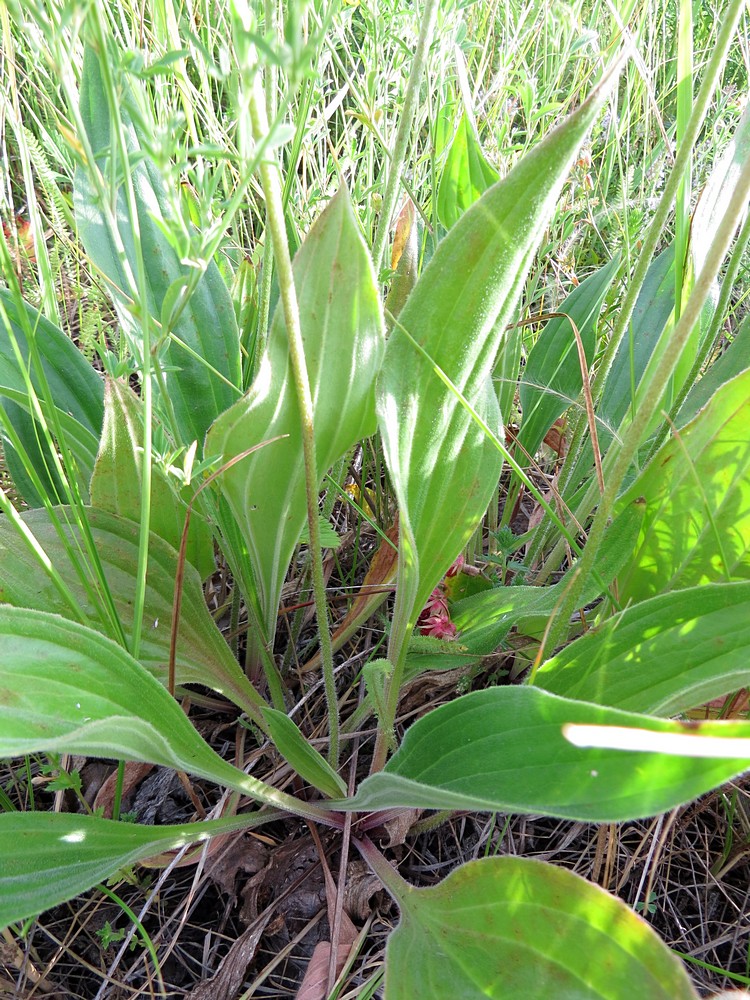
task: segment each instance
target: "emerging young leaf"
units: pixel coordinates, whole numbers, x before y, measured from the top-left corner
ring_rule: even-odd
[[[576,640],[542,666],[536,676],[535,685],[565,697],[655,715],[672,716],[750,685],[750,584],[741,582],[691,588],[662,595],[627,608]]]
[[[374,380],[381,363],[384,336],[382,315],[375,276],[345,189],[334,197],[309,232],[294,260],[294,274],[314,409],[314,426],[319,479],[354,443],[375,431]],[[268,638],[273,638],[282,585],[306,519],[303,450],[298,404],[292,376],[283,311],[277,307],[264,357],[250,392],[217,420],[207,438],[208,453],[221,455],[225,463],[254,445],[279,435],[286,437],[248,456],[224,472],[219,481],[250,552]]]
[[[465,112],[460,121],[443,168],[438,189],[437,210],[441,224],[447,229],[451,228],[465,211],[491,186],[498,181],[499,176],[497,171],[487,160],[475,135],[469,116]]]
[[[393,807],[476,810],[547,815],[593,822],[613,822],[651,816],[687,802],[750,768],[750,722],[701,722],[700,734],[728,741],[733,753],[732,759],[715,759],[610,749],[578,748],[563,735],[563,726],[570,724],[622,727],[654,734],[684,734],[691,726],[562,698],[532,687],[502,687],[473,692],[428,713],[408,730],[401,746],[382,771],[365,779],[355,797],[345,802],[348,809],[369,810]],[[736,756],[732,738],[748,737],[746,756]]]
[[[638,495],[646,498],[646,515],[632,559],[620,577],[620,600],[637,601],[667,591],[705,583],[750,578],[750,439],[746,431],[750,423],[750,369],[721,387],[697,416],[664,444],[619,503],[624,505]]]
[[[111,599],[111,606],[105,594],[98,593],[89,577],[91,572],[76,554],[81,546],[80,531],[67,507],[54,509],[61,523],[60,536],[45,511],[27,511],[21,516],[55,568],[61,574],[87,616],[86,623],[115,639],[117,632],[109,611],[116,613],[127,641],[133,634],[133,607],[141,530],[138,523],[92,508],[86,509],[89,528]],[[198,572],[186,563],[183,584],[182,612],[177,638],[176,680],[178,684],[200,684],[213,688],[245,709],[261,702],[209,614]],[[162,539],[151,533],[140,658],[141,663],[162,682],[166,684],[170,642],[170,628],[178,553]],[[71,607],[65,602],[39,560],[20,540],[18,533],[6,517],[0,520],[0,603],[55,612],[72,618]]]
[[[196,277],[196,270],[182,263],[159,222],[170,218],[170,210],[162,176],[147,154],[128,110],[133,98],[129,81],[121,81],[123,98],[118,110],[107,106],[99,59],[107,59],[107,52],[98,54],[90,47],[85,50],[80,96],[81,114],[96,162],[75,171],[74,203],[80,236],[92,261],[109,279],[120,321],[137,360],[142,356],[142,326],[132,300],[151,317],[153,342],[162,340],[160,359],[169,405],[174,410],[181,445],[197,440],[200,452],[209,423],[238,398],[241,381],[239,335],[231,298],[216,264],[209,260],[183,307],[173,314],[179,297]],[[124,185],[117,188],[114,216],[103,207],[91,176],[99,170],[105,179],[127,169],[132,180],[141,245],[138,251]],[[130,165],[118,162],[113,131],[119,114],[126,135]],[[139,252],[144,258],[146,288],[134,288],[131,276],[137,275]],[[118,250],[123,246],[125,261]]]
[[[277,750],[302,778],[331,798],[346,794],[346,787],[342,779],[319,752],[309,743],[292,720],[283,712],[270,708],[263,708],[263,715],[268,725],[270,735]]]
[[[394,640],[401,644],[432,590],[475,529],[497,485],[503,459],[456,394],[437,374],[437,365],[495,434],[501,434],[501,418],[491,377],[504,326],[510,320],[534,252],[557,199],[574,154],[601,107],[614,74],[609,74],[577,111],[466,211],[442,242],[414,288],[391,335],[378,388],[378,416],[385,454],[401,517],[399,585]],[[391,650],[391,659],[398,660],[398,650]]]
[[[643,920],[622,902],[574,873],[539,861],[517,857],[493,857],[464,864],[435,887],[398,892],[401,921],[389,938],[386,954],[386,1000],[411,1000],[416,997],[446,1000],[493,997],[499,1000],[548,997],[557,1000],[619,1000],[637,996],[657,1000],[698,1000],[682,964]]]

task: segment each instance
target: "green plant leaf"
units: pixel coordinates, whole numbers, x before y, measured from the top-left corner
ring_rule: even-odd
[[[503,586],[479,593],[458,602],[451,608],[451,617],[458,630],[460,643],[472,653],[485,655],[494,651],[513,626],[527,616],[550,616],[570,586],[572,577],[577,572],[575,564],[556,584],[545,587],[517,586]],[[630,557],[645,515],[645,504],[637,497],[620,514],[607,529],[596,557],[595,568],[598,578],[593,575],[585,585],[581,600],[581,607],[590,604],[610,585]]]
[[[478,810],[546,815],[595,822],[615,822],[654,815],[689,801],[750,768],[750,741],[746,756],[718,759],[606,749],[576,747],[562,734],[563,726],[571,724],[620,727],[656,735],[683,734],[694,726],[561,698],[534,687],[503,687],[478,691],[461,697],[425,715],[408,730],[402,744],[383,771],[366,778],[354,798],[334,806],[363,811],[397,807]],[[707,722],[699,724],[701,734],[725,740],[750,736],[750,722]]]
[[[343,780],[320,753],[309,743],[292,720],[282,712],[271,708],[263,708],[263,715],[268,725],[269,733],[277,750],[303,779],[328,796],[335,797],[346,794],[346,786]]]
[[[501,434],[501,420],[491,376],[505,324],[510,320],[536,247],[556,201],[575,152],[600,109],[613,78],[611,73],[562,126],[551,133],[500,182],[488,190],[460,219],[439,246],[408,299],[389,340],[378,390],[378,415],[384,451],[400,513],[400,557],[397,605],[399,630],[405,637],[430,593],[472,534],[496,487],[503,459],[453,390],[437,375],[437,365],[495,434]]]
[[[54,503],[65,501],[65,491],[52,459],[51,453],[39,424],[24,407],[6,398],[0,403],[5,417],[0,428],[3,442],[3,459],[10,474],[16,492],[28,507],[43,507],[45,498]],[[14,435],[21,448],[16,447],[15,440],[10,439]],[[13,433],[6,427],[6,421],[10,424]],[[32,477],[32,472],[36,474],[36,479]]]
[[[683,966],[654,931],[624,903],[572,872],[538,861],[515,856],[476,860],[460,867],[437,886],[398,893],[401,921],[389,938],[386,954],[386,1000],[408,1000],[419,996],[442,1000],[493,998],[513,1000],[523,997],[553,997],[557,1000],[620,1000],[631,995],[657,1000],[698,1000]]]
[[[578,400],[583,384],[580,359],[571,320],[579,332],[586,356],[587,370],[591,369],[596,347],[596,326],[604,299],[619,267],[620,259],[616,257],[582,282],[570,293],[556,311],[569,317],[556,316],[548,321],[529,354],[519,389],[523,417],[517,438],[519,449],[517,457],[521,465],[527,465],[538,449],[545,435],[556,419]]]
[[[177,639],[176,679],[178,684],[201,684],[212,688],[246,709],[261,702],[231,652],[207,610],[198,571],[186,563],[183,584],[182,612]],[[140,524],[91,507],[86,509],[89,526],[103,573],[127,640],[132,635]],[[55,512],[62,523],[61,538],[45,511],[27,511],[20,516],[40,544],[53,566],[59,571],[87,615],[87,624],[114,638],[116,634],[101,600],[76,554],[81,542],[79,528],[74,524],[70,508],[57,508]],[[151,533],[140,660],[162,683],[166,683],[170,642],[170,629],[178,553],[161,539]],[[0,518],[0,603],[51,611],[70,617],[70,610],[36,556],[23,544],[7,518]]]
[[[381,308],[374,273],[346,191],[342,189],[320,215],[294,259],[294,274],[314,410],[314,426],[319,479],[356,442],[374,432],[374,380],[381,363],[384,333]],[[306,519],[303,452],[299,412],[291,369],[283,310],[276,308],[266,352],[249,393],[216,421],[207,438],[208,451],[228,461],[251,446],[283,434],[285,438],[257,451],[225,471],[218,481],[249,548],[268,637],[273,638],[282,585]]]
[[[165,851],[177,849],[213,836],[253,827],[273,820],[278,814],[273,810],[181,826],[145,826],[68,813],[14,812],[0,814],[0,851],[4,860],[0,877],[0,927],[38,914],[83,892],[122,869]]]
[[[468,115],[463,113],[442,170],[437,194],[437,211],[440,222],[446,229],[450,229],[467,209],[490,187],[499,180],[498,172],[487,160],[478,141]]]
[[[748,368],[750,360],[750,314],[746,314],[731,342],[716,360],[694,385],[688,394],[676,418],[676,424],[679,429],[690,421],[703,408],[718,389]]]
[[[80,92],[81,114],[96,162],[75,171],[74,204],[80,236],[93,263],[108,277],[122,327],[138,360],[142,355],[142,326],[131,300],[140,298],[128,274],[138,274],[138,253],[124,187],[118,187],[115,207],[116,231],[110,214],[103,211],[91,174],[98,170],[106,178],[125,165],[113,162],[113,123],[119,114],[125,132],[136,207],[140,245],[146,270],[145,300],[139,304],[158,325],[163,318],[165,298],[174,296],[195,277],[195,270],[182,263],[159,222],[170,218],[170,208],[161,174],[145,152],[141,140],[127,109],[133,100],[132,79],[120,81],[123,96],[118,110],[111,109],[102,95],[108,93],[102,82],[99,58],[108,59],[105,51],[98,56],[90,46],[85,50]],[[165,388],[182,438],[178,445],[197,441],[200,451],[208,425],[239,397],[241,381],[239,335],[231,298],[216,264],[209,260],[177,319],[157,332],[164,341],[160,357]],[[145,104],[140,109],[143,123],[148,121]],[[126,262],[117,249],[122,245]]]
[[[320,540],[322,548],[338,549],[341,544],[341,538],[334,529],[329,520],[321,515],[319,515],[320,535]],[[309,546],[309,526],[305,524],[300,534],[300,542]]]
[[[617,505],[623,505],[636,496],[644,496],[647,505],[645,518],[631,562],[619,577],[621,601],[638,601],[662,592],[715,581],[750,578],[750,439],[746,431],[750,423],[750,371],[745,371],[720,388],[695,418],[665,443]]]
[[[675,281],[675,248],[673,243],[652,261],[637,299],[627,336],[620,343],[597,408],[597,427],[601,452],[607,452],[629,410],[638,405],[639,388],[666,348],[674,325]],[[710,322],[716,295],[712,294],[701,314],[701,318],[681,358],[662,406],[668,409],[690,370],[699,344]],[[574,474],[570,482],[576,485],[593,464],[593,453],[589,442],[577,464],[580,474]],[[686,275],[683,300],[687,300],[693,281],[691,268]],[[662,419],[657,416],[654,425]]]
[[[0,689],[4,693],[0,707],[0,757],[11,757],[38,752],[64,752],[154,763],[188,772],[243,792],[258,801],[304,815],[318,816],[320,810],[275,790],[225,761],[200,737],[178,704],[149,672],[113,641],[90,629],[47,612],[0,606],[0,638],[4,655],[0,665]]]
[[[0,397],[9,419],[44,483],[51,484],[52,480],[45,473],[45,468],[54,469],[44,437],[30,411],[31,404],[24,372],[27,372],[48,426],[53,430],[56,422],[63,428],[67,444],[80,470],[80,488],[85,497],[93,468],[103,419],[103,385],[101,379],[83,355],[62,331],[31,306],[18,304],[9,290],[0,288]],[[42,500],[23,471],[23,465],[6,436],[6,452],[18,488],[29,502],[40,507]]]
[[[143,434],[142,403],[126,383],[108,378],[105,383],[104,420],[99,451],[90,487],[92,506],[138,522],[141,511]],[[188,505],[181,500],[160,466],[154,464],[152,472],[150,530],[179,550]],[[204,579],[216,568],[211,529],[199,515],[193,514],[188,537],[187,558]]]
[[[624,337],[620,344],[607,379],[606,389],[602,394],[597,413],[604,425],[614,432],[626,415],[633,398],[633,390],[638,386],[661,336],[673,313],[675,292],[674,260],[675,252],[673,242],[652,261],[635,304],[628,336]],[[603,449],[608,445],[611,437],[604,436],[602,442]]]
[[[750,583],[713,584],[709,587],[696,587],[661,595],[628,608],[588,632],[545,663],[536,674],[535,685],[565,697],[654,715],[671,716],[750,685]]]
[[[103,384],[100,377],[73,342],[56,326],[30,305],[19,306],[8,289],[0,288],[0,386],[26,392],[26,385],[12,345],[11,334],[15,339],[23,362],[30,374],[32,384],[40,397],[44,396],[40,378],[32,363],[32,354],[36,353],[40,359],[44,378],[50,390],[51,401],[60,411],[72,415],[94,440],[98,441],[103,417]]]

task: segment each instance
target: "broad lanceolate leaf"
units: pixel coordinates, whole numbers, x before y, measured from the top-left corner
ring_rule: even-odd
[[[617,272],[620,260],[616,258],[590,276],[574,289],[556,311],[566,315],[554,317],[548,321],[529,355],[520,385],[520,398],[523,416],[518,439],[519,448],[518,459],[523,466],[528,464],[527,454],[533,458],[546,433],[557,418],[577,401],[583,386],[581,364],[572,322],[579,333],[589,370],[593,361],[596,347],[596,326],[604,298]]]
[[[565,697],[655,715],[671,716],[750,685],[750,583],[713,584],[709,587],[702,586],[661,595],[632,606],[585,634],[543,665],[536,676],[535,685]]]
[[[314,423],[319,479],[351,445],[375,431],[374,380],[382,359],[383,323],[375,276],[345,189],[338,193],[313,226],[294,260],[294,274],[314,408]],[[303,452],[298,404],[292,376],[283,310],[276,309],[267,348],[251,391],[216,421],[207,438],[207,450],[227,461],[254,445],[283,434],[285,438],[257,451],[224,472],[219,481],[250,551],[268,636],[273,638],[282,584],[306,519]]]
[[[450,229],[467,209],[491,186],[498,181],[499,176],[497,171],[487,160],[476,137],[468,115],[464,112],[454,137],[441,174],[437,198],[437,211],[440,222],[446,229]]]
[[[427,714],[409,729],[401,746],[382,771],[366,779],[345,807],[366,810],[395,807],[480,810],[547,815],[596,822],[612,822],[654,815],[691,800],[750,768],[750,741],[747,756],[720,760],[606,749],[575,747],[561,732],[566,724],[616,726],[658,734],[683,734],[691,726],[558,697],[533,687],[501,687],[470,693]],[[728,739],[750,736],[750,722],[708,722],[700,724],[701,734]]]
[[[0,873],[0,927],[36,915],[53,906],[75,897],[118,871],[146,858],[221,834],[259,825],[278,816],[275,810],[180,826],[143,826],[86,815],[40,812],[9,812],[0,815],[0,854],[4,861]]]
[[[23,371],[27,371],[49,428],[54,428],[54,416],[63,428],[67,444],[79,467],[81,474],[80,488],[85,496],[94,463],[103,417],[103,385],[99,376],[81,353],[63,332],[30,306],[20,307],[8,290],[0,289],[0,405],[4,406],[12,424],[31,457],[53,468],[44,440],[30,413],[30,403]],[[32,505],[41,505],[41,499],[25,479],[23,493]],[[21,469],[20,461],[7,443],[6,452],[12,467]],[[37,466],[37,472],[43,475],[43,466]],[[21,361],[15,355],[17,346]]]
[[[598,441],[602,455],[610,448],[623,421],[637,408],[639,388],[649,369],[653,367],[668,343],[674,323],[675,283],[674,259],[675,253],[674,244],[670,244],[651,264],[637,299],[627,336],[621,341],[597,408],[597,427]],[[696,326],[690,348],[684,351],[662,406],[668,408],[691,368],[697,347],[710,320],[714,305],[711,299],[704,308],[700,324]],[[591,444],[587,439],[570,480],[571,489],[566,497],[574,508],[575,503],[571,498],[577,487],[593,468],[593,452]],[[683,291],[683,302],[688,297],[691,279],[690,276]],[[662,417],[656,416],[654,425],[661,421]]]
[[[12,757],[37,752],[68,752],[156,763],[197,775],[243,792],[259,801],[308,816],[318,816],[321,810],[277,791],[221,759],[197,733],[178,704],[156,680],[122,648],[93,630],[49,613],[0,606],[0,639],[4,656],[0,662],[0,757]]]
[[[501,432],[501,417],[490,380],[504,326],[511,318],[532,256],[556,201],[573,156],[604,101],[606,82],[558,129],[521,161],[503,181],[489,189],[461,218],[444,239],[411,294],[390,337],[378,392],[378,415],[388,467],[401,514],[399,588],[400,619],[412,624],[437,582],[473,532],[496,487],[502,460],[457,396],[440,378],[434,368],[437,364],[496,434]]]
[[[244,708],[261,700],[246,678],[207,610],[198,573],[187,563],[183,583],[182,613],[177,641],[176,679],[178,684],[200,684],[213,688]],[[92,571],[81,565],[84,557],[74,555],[81,547],[80,532],[67,507],[54,510],[62,525],[60,537],[45,511],[29,511],[20,515],[66,583],[87,615],[86,623],[114,638],[118,634],[108,614],[102,593],[97,594]],[[88,523],[103,573],[126,639],[131,638],[133,627],[133,604],[138,566],[138,549],[141,530],[138,523],[92,508],[87,508]],[[171,620],[178,552],[152,533],[150,543],[140,661],[164,684],[167,678]],[[71,611],[36,557],[20,541],[19,536],[7,518],[0,519],[0,603],[55,612],[71,618]]]
[[[750,421],[750,369],[721,387],[697,416],[662,447],[622,499],[624,505],[637,495],[646,498],[646,517],[631,561],[620,577],[620,599],[637,601],[662,592],[714,581],[750,578],[750,438],[747,432]]]
[[[433,1000],[471,1000],[490,997],[499,1000],[548,997],[557,1000],[622,1000],[637,996],[657,1000],[698,1000],[682,965],[652,929],[620,900],[571,872],[539,861],[516,857],[494,857],[464,864],[435,887],[408,890],[400,895],[401,921],[389,939],[386,954],[386,1000],[410,1000],[415,997],[429,997]]]
[[[142,485],[143,438],[142,403],[125,382],[107,378],[105,385],[105,414],[99,451],[90,487],[92,506],[135,521],[140,520]],[[180,498],[161,467],[154,464],[152,469],[150,530],[179,550],[188,504]],[[215,569],[212,535],[207,524],[197,513],[193,513],[188,536],[187,559],[205,578]]]
[[[119,318],[137,359],[142,357],[142,323],[130,304],[142,292],[145,298],[138,306],[153,318],[153,340],[165,339],[160,355],[166,389],[184,445],[197,439],[200,450],[209,423],[237,399],[241,382],[239,336],[231,298],[216,264],[210,260],[176,320],[167,315],[177,303],[180,291],[196,272],[182,263],[158,221],[169,219],[170,210],[163,181],[156,167],[143,152],[142,144],[126,109],[133,96],[125,84],[119,112],[126,135],[146,279],[146,289],[134,290],[129,274],[138,274],[138,257],[124,187],[118,188],[115,208],[116,230],[111,215],[103,210],[91,176],[98,169],[106,179],[113,173],[112,123],[115,109],[108,108],[97,54],[90,47],[85,51],[81,91],[81,113],[96,162],[76,171],[74,201],[80,235],[94,264],[105,274],[114,289]],[[117,251],[123,245],[127,268]],[[113,167],[121,173],[126,166],[117,162]]]
[[[562,599],[571,583],[571,576],[577,572],[575,564],[558,583],[547,587],[514,586],[502,587],[476,594],[456,603],[452,609],[452,619],[458,630],[460,644],[475,654],[488,654],[494,651],[511,629],[519,620],[528,616],[551,615]],[[589,604],[600,596],[605,586],[609,587],[629,558],[643,521],[646,506],[638,497],[626,507],[607,529],[598,553],[595,565],[597,576],[586,581],[581,599],[581,606]]]
[[[652,261],[637,299],[628,334],[620,344],[598,408],[598,414],[604,425],[615,431],[633,404],[633,390],[637,388],[673,312],[675,299],[674,244],[670,244],[661,254]],[[603,450],[609,445],[612,436],[602,436]]]

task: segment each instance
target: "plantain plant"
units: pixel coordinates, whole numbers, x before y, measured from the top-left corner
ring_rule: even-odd
[[[683,266],[676,245],[651,261],[731,42],[743,4],[730,0],[695,103],[682,121],[685,138],[634,276],[626,275],[620,318],[591,385],[601,305],[623,267],[616,257],[573,293],[536,342],[522,374],[513,323],[533,262],[578,151],[616,87],[623,60],[613,55],[581,105],[497,181],[465,112],[447,156],[436,209],[448,227],[417,278],[413,254],[396,272],[402,296],[382,304],[379,266],[438,6],[427,0],[373,256],[343,183],[292,256],[277,149],[293,136],[263,92],[261,55],[282,62],[242,3],[232,11],[241,169],[229,221],[259,176],[265,205],[267,252],[275,264],[277,301],[267,338],[247,339],[216,258],[222,234],[196,232],[176,215],[177,200],[155,158],[146,81],[126,68],[111,28],[94,4],[79,25],[87,42],[79,89],[64,79],[76,141],[75,218],[86,252],[111,293],[123,343],[104,357],[102,378],[60,328],[23,300],[6,243],[0,244],[7,284],[0,291],[0,412],[6,461],[27,507],[0,499],[0,752],[4,756],[71,753],[164,765],[235,791],[255,804],[248,812],[181,826],[147,827],[94,815],[7,810],[0,815],[0,924],[13,926],[158,853],[294,816],[345,833],[398,905],[402,917],[385,950],[387,999],[418,996],[697,997],[683,967],[645,922],[620,901],[570,872],[523,858],[497,857],[463,864],[436,887],[418,889],[406,883],[368,836],[381,813],[413,809],[490,811],[611,822],[649,816],[690,801],[750,767],[750,722],[675,722],[672,717],[749,684],[750,446],[746,436],[750,373],[736,344],[696,382],[695,355],[709,360],[728,299],[718,280],[750,191],[746,118],[711,180],[712,213],[694,226],[694,253]],[[386,654],[364,667],[377,728],[370,773],[353,789],[340,776],[341,725],[322,572],[319,496],[326,473],[371,434],[379,437],[398,513],[396,588]],[[415,656],[411,637],[430,596],[495,504],[504,465],[514,490],[531,489],[548,516],[528,543],[537,556],[569,546],[570,566],[555,585],[498,586],[465,596],[451,607],[461,643]],[[319,753],[289,715],[273,646],[282,588],[304,531],[308,542],[328,708],[329,753]],[[491,653],[515,627],[542,638],[525,682],[472,691],[426,713],[398,740],[395,722],[406,679],[414,672]],[[217,692],[237,705],[260,740],[269,740],[312,793],[282,791],[226,761],[203,740],[175,699],[194,686]],[[207,611],[202,583],[214,568],[215,544],[226,560],[252,623],[244,670]],[[554,421],[567,411],[575,427],[558,485],[568,513],[540,494],[529,475],[529,460]],[[518,377],[524,418],[511,446],[503,427]],[[327,29],[321,18],[318,36],[288,35],[286,43],[301,66]],[[590,628],[581,636],[573,612],[597,602]],[[744,228],[730,257],[730,269],[744,248]]]

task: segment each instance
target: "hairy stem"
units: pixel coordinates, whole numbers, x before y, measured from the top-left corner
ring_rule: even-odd
[[[440,0],[425,0],[425,5],[420,32],[405,95],[403,108],[397,132],[379,221],[373,245],[372,255],[376,273],[380,270],[391,219],[395,206],[418,99],[419,89],[428,52],[435,26]]]
[[[267,216],[279,281],[280,295],[287,331],[290,359],[300,413],[303,447],[313,589],[321,650],[330,735],[329,762],[337,769],[339,753],[339,718],[333,666],[333,658],[325,590],[318,510],[318,477],[313,422],[313,404],[304,351],[300,317],[286,232],[278,166],[271,153],[260,163],[260,175],[266,201]],[[256,76],[250,97],[249,108],[255,141],[260,141],[269,131],[260,77]]]

